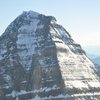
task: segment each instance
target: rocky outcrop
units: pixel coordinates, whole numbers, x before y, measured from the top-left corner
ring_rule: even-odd
[[[62,26],[57,24],[55,18],[51,16],[47,16],[31,11],[27,12],[24,12],[11,23],[7,28],[0,38],[0,100],[30,100],[28,99],[36,100],[40,99],[40,100],[44,99],[45,100],[65,100],[84,99],[89,100],[95,98],[99,99],[100,84],[98,75],[96,74],[96,70],[94,65],[87,57],[84,50],[82,49],[80,45],[75,42],[71,37],[71,36]]]

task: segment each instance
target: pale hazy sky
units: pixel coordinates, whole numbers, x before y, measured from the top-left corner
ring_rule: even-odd
[[[24,11],[27,11],[32,10],[46,15],[50,15],[55,16],[59,24],[62,24],[70,34],[71,34],[75,41],[79,43],[83,46],[88,46],[86,45],[92,46],[97,45],[95,46],[100,46],[100,0],[1,0],[0,3],[0,34],[2,34],[8,25],[19,15]]]

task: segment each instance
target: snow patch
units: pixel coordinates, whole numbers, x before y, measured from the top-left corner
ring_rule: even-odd
[[[3,78],[4,78],[6,82],[10,82],[11,81],[11,77],[9,75],[5,74],[4,73]]]
[[[70,85],[74,86],[73,87],[81,89],[86,88],[88,89],[88,85],[84,83],[83,82],[78,80],[73,80],[75,81],[69,81]]]
[[[16,97],[17,93],[14,89],[11,93],[12,94],[8,94],[5,96],[12,96],[13,98]]]
[[[96,82],[88,82],[89,86],[92,87],[99,87],[100,89],[100,82],[98,81]]]
[[[38,19],[33,19],[30,23],[30,25],[24,25],[20,27],[18,31],[21,33],[22,32],[26,32],[24,33],[28,32],[27,33],[35,32],[37,28],[37,23],[38,25],[39,21]]]
[[[35,52],[35,49],[38,45],[37,39],[39,40],[38,36],[37,38],[36,36],[35,30],[36,31],[38,27],[39,19],[35,18],[33,19],[31,19],[31,21],[29,25],[24,25],[20,27],[18,31],[19,31],[17,42],[18,53],[20,57],[20,62],[24,67],[26,70],[30,70],[31,65],[32,61],[32,56]],[[29,16],[35,14],[33,12],[29,12]]]

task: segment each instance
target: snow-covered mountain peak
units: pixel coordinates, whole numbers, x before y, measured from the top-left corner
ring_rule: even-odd
[[[100,89],[100,84],[96,72],[94,64],[88,59],[84,51],[79,44],[78,44],[72,39],[70,34],[66,31],[64,27],[58,24],[57,23],[55,18],[51,16],[47,16],[31,11],[27,12],[24,12],[13,21],[7,28],[4,33],[0,38],[0,91],[1,95],[0,96],[0,100],[4,100],[9,98],[9,100],[17,99],[18,100],[25,100],[32,99],[32,97],[36,100],[35,96],[42,98],[53,100],[51,98],[58,100],[60,98],[66,98],[71,100],[72,99],[77,97],[74,96],[79,96],[77,98],[81,97],[85,100],[84,94],[91,96],[96,91],[97,93]]]
[[[17,33],[21,31],[22,33],[22,30],[25,32],[27,28],[27,31],[33,32],[31,31],[36,31],[36,27],[38,26],[38,28],[43,28],[44,23],[45,24],[49,26],[51,23],[52,25],[56,24],[56,20],[55,17],[51,16],[46,16],[42,14],[36,13],[38,12],[30,11],[25,11],[15,19],[7,28],[3,34],[4,37],[6,35],[19,34]]]
[[[23,14],[26,15],[28,17],[34,17],[32,18],[37,17],[38,17],[39,13],[35,12],[30,10],[31,11],[23,11],[22,16]]]
[[[31,11],[25,11],[19,16],[8,26],[3,35],[4,35],[12,33],[16,33],[14,32],[18,33],[19,28],[23,27],[23,26],[27,25],[27,26],[31,24],[32,25],[33,23],[33,26],[38,19],[39,22],[39,18],[37,17],[41,14]],[[7,34],[5,34],[5,33],[6,33]]]

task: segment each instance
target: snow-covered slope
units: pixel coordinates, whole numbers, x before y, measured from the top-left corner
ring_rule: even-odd
[[[1,92],[0,99],[3,100],[30,100],[28,99],[37,100],[43,100],[41,99],[52,100],[53,98],[56,100],[63,100],[70,99],[68,100],[75,99],[80,99],[78,98],[84,99],[88,98],[89,100],[92,98],[98,98],[99,94],[100,88],[99,76],[97,76],[95,67],[93,63],[88,59],[84,51],[79,44],[78,44],[72,39],[70,34],[60,25],[58,25],[55,18],[51,16],[47,16],[31,11],[27,12],[24,12],[11,23],[0,38],[0,94]]]

